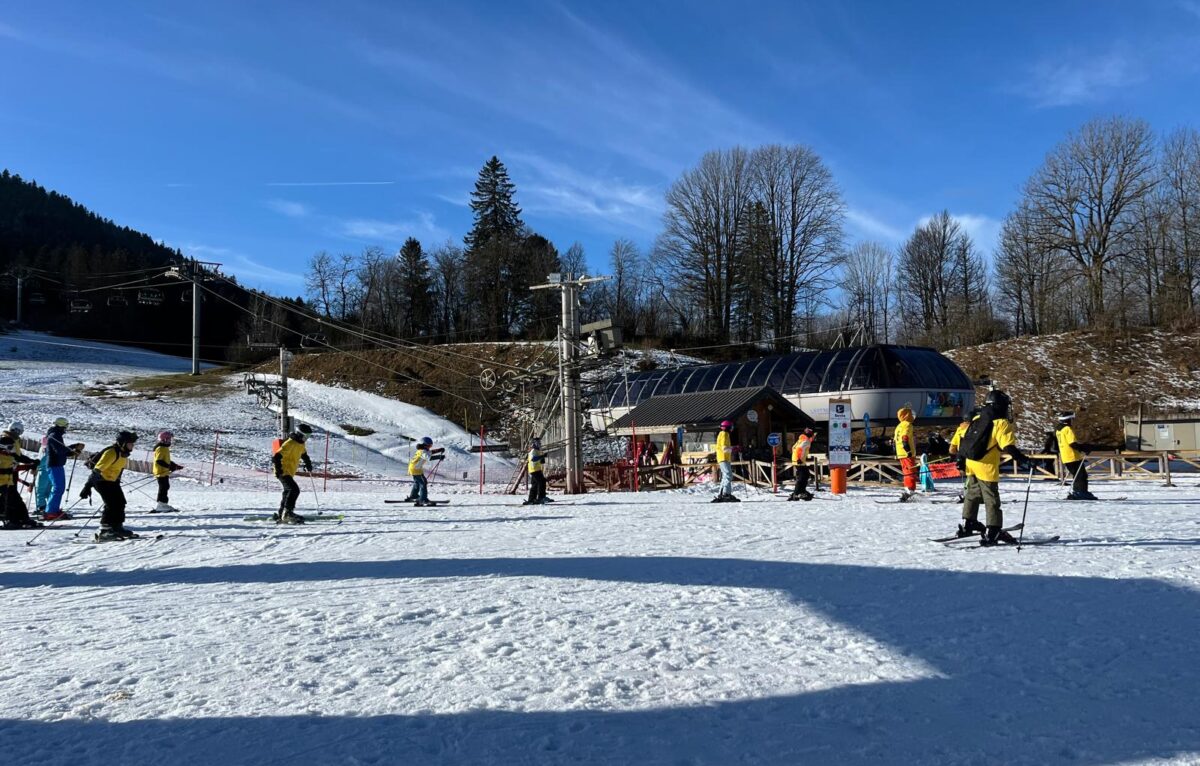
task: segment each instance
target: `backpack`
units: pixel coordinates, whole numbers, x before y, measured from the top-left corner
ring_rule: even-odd
[[[959,447],[959,454],[967,459],[977,461],[982,460],[988,453],[994,424],[991,414],[986,411],[973,420],[961,439]]]

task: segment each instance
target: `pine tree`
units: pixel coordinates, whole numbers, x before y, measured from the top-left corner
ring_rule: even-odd
[[[429,266],[420,242],[411,236],[404,243],[397,256],[397,263],[399,270],[399,296],[402,303],[400,332],[403,337],[414,337],[431,329],[432,283],[429,271]]]
[[[465,246],[466,293],[471,327],[478,330],[480,337],[491,339],[509,337],[517,328],[513,326],[514,311],[528,303],[528,278],[520,257],[525,228],[520,217],[521,212],[514,199],[515,189],[502,162],[494,155],[480,171],[470,203],[475,219],[471,230],[464,239]]]

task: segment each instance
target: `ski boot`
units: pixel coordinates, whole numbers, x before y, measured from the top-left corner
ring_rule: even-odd
[[[293,511],[284,511],[276,523],[279,524],[288,524],[297,525],[305,523],[305,518],[297,514]]]
[[[800,495],[796,492],[792,492],[787,496],[786,501],[795,501],[800,499]]]
[[[969,519],[965,519],[958,527],[956,535],[959,538],[969,537],[974,535],[983,533],[986,529],[985,525],[977,520]]]
[[[149,513],[166,513],[177,512],[177,509],[165,502],[158,502],[155,507]]]
[[[129,528],[122,526],[113,528],[121,540],[129,539],[133,539],[141,536]]]
[[[74,517],[69,513],[65,511],[60,511],[56,513],[48,513],[43,516],[43,520],[49,522],[72,520]]]
[[[912,501],[917,494],[915,491],[911,491],[905,490],[901,495],[898,502],[904,503]]]
[[[980,544],[981,546],[988,547],[1003,544],[1016,545],[1017,541],[1011,534],[1005,531],[1000,526],[988,526],[982,534]]]
[[[94,536],[94,542],[103,542],[118,541],[124,539],[119,533],[117,528],[102,526],[98,532]]]
[[[18,530],[23,528],[22,524],[16,520],[10,521],[5,520],[0,528],[4,530]]]
[[[799,498],[804,501],[811,501],[814,499],[814,495],[808,491],[800,492]]]
[[[44,527],[43,523],[30,518],[22,522],[21,528],[26,529],[36,529]]]

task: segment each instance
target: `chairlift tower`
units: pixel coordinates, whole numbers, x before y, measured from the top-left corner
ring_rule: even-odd
[[[200,339],[201,305],[200,282],[205,278],[200,267],[204,267],[210,271],[217,271],[222,264],[214,262],[206,262],[191,258],[178,267],[173,267],[166,272],[166,276],[174,277],[180,279],[190,280],[192,284],[192,306],[193,310],[192,347],[192,366],[191,375],[200,375],[200,362],[199,357]]]
[[[562,297],[562,321],[559,330],[559,377],[562,405],[563,431],[565,442],[566,494],[579,494],[585,492],[582,467],[582,416],[579,367],[577,363],[580,326],[578,317],[580,292],[586,285],[606,280],[610,277],[574,277],[570,274],[551,273],[546,284],[533,286],[530,290],[559,289]]]

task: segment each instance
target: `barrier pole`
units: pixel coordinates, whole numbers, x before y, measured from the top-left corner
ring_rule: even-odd
[[[218,452],[220,431],[216,430],[214,433],[214,445],[212,461],[210,472],[210,486],[213,486],[215,477],[215,465]]]
[[[327,486],[329,475],[329,460],[330,438],[330,434],[327,430],[326,437],[324,459],[324,472],[322,492],[327,492]]]
[[[773,485],[772,494],[776,494],[778,490],[777,473],[777,446],[772,446],[772,454],[773,458],[772,463],[772,481]]]
[[[481,422],[480,429],[480,470],[479,493],[481,496],[484,492],[484,477],[485,473],[484,456],[484,447],[485,429]]]

